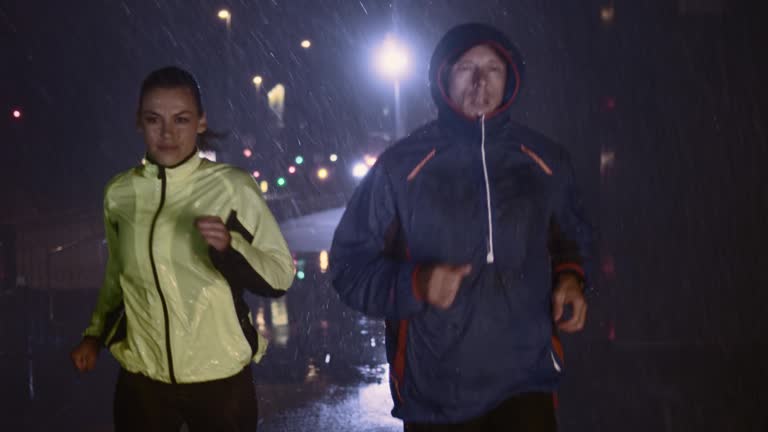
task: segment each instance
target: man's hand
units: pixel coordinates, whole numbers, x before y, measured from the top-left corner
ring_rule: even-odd
[[[443,310],[449,308],[454,301],[463,278],[467,276],[471,271],[471,265],[465,265],[457,266],[451,265],[436,265],[438,266],[428,267],[420,271],[418,288],[425,301],[431,305]]]
[[[559,277],[557,285],[553,293],[552,301],[553,311],[553,319],[560,330],[570,333],[574,333],[582,330],[586,321],[587,305],[583,292],[583,284],[576,275],[568,274],[564,274]],[[565,304],[571,304],[573,308],[573,315],[568,321],[560,322],[563,314]]]
[[[222,219],[216,216],[202,216],[195,219],[195,226],[208,244],[220,252],[222,252],[230,246],[231,242],[231,236]]]
[[[70,355],[72,361],[76,369],[82,372],[87,372],[94,369],[100,348],[97,338],[86,336],[82,340],[78,346],[74,348]]]

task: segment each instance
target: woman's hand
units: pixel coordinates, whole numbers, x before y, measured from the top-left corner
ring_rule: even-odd
[[[220,217],[214,216],[202,216],[195,219],[195,226],[208,244],[220,252],[222,252],[230,246],[231,242],[231,236],[226,226]]]
[[[79,345],[74,348],[70,355],[72,361],[77,370],[81,372],[87,372],[94,369],[100,348],[98,341],[95,337],[87,336],[82,339]]]

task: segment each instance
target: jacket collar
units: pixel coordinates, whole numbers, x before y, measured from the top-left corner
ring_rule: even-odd
[[[144,159],[144,164],[142,172],[143,176],[151,178],[160,178],[163,172],[168,181],[172,181],[185,179],[197,169],[200,165],[202,160],[198,155],[198,151],[196,148],[190,155],[176,165],[166,167],[158,164],[147,154]]]

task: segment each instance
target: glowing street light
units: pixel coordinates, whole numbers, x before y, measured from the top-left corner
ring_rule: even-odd
[[[365,177],[369,170],[369,168],[366,164],[361,162],[354,165],[352,172],[353,176],[356,178],[360,178]]]
[[[267,93],[268,103],[269,106],[278,118],[278,124],[282,129],[283,125],[283,118],[285,99],[285,87],[281,84],[277,84]]]
[[[297,170],[295,166],[289,166],[288,168],[288,172],[291,174],[295,174]]]
[[[301,46],[302,48],[307,49],[311,47],[311,41],[305,39],[301,42]]]
[[[13,110],[12,113],[13,118],[18,119],[20,119],[22,115],[21,111],[17,109],[15,110]]]
[[[283,187],[286,185],[286,181],[285,178],[281,177],[279,178],[278,178],[276,182],[279,187]]]
[[[254,85],[258,88],[260,88],[263,82],[263,78],[261,76],[257,75],[253,77],[252,81]]]
[[[247,158],[250,158],[252,155],[252,150],[248,148],[245,148],[243,151],[243,156]]]
[[[228,9],[221,9],[218,13],[218,18],[226,22],[228,28],[231,24],[231,19],[232,17]]]
[[[254,178],[258,179],[261,175],[261,174],[258,170],[254,170],[252,174]]]
[[[395,129],[395,138],[398,139],[404,136],[404,130],[401,110],[400,105],[400,80],[403,79],[408,71],[410,62],[408,49],[392,35],[388,35],[375,53],[375,58],[374,65],[379,74],[386,79],[393,81],[394,93]]]
[[[295,158],[295,161],[298,166],[299,165],[303,164],[304,160],[303,156],[300,155]]]
[[[338,155],[336,154],[331,154],[329,158],[330,161],[333,162],[337,162],[338,160]]]
[[[267,193],[269,189],[269,185],[267,181],[262,181],[261,180],[260,185],[261,192],[266,194]]]
[[[317,172],[317,176],[320,180],[324,180],[328,178],[329,174],[328,170],[325,168],[320,168]]]
[[[378,72],[387,79],[397,81],[403,78],[409,66],[409,52],[405,46],[391,35],[388,35],[376,52],[375,57],[375,65]]]

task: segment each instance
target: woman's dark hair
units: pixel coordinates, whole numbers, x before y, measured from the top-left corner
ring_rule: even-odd
[[[201,117],[205,112],[203,106],[201,93],[199,85],[196,79],[190,72],[175,66],[169,66],[153,71],[147,76],[142,83],[139,100],[139,110],[140,112],[143,99],[149,92],[156,89],[181,88],[185,88],[190,90],[194,97],[198,112]],[[201,150],[216,150],[214,142],[225,138],[227,134],[212,131],[208,129],[198,136],[197,146]]]

